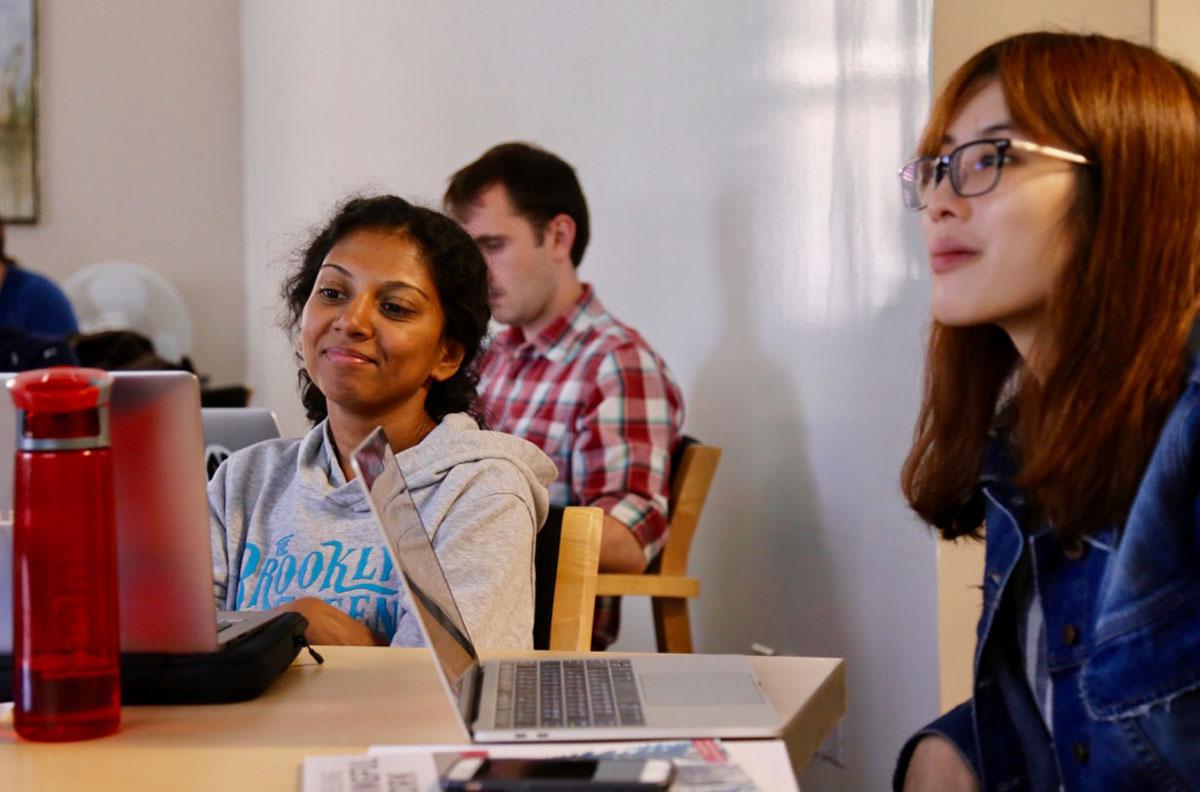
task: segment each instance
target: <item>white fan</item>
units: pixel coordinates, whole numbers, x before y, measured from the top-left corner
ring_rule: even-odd
[[[143,265],[129,262],[109,261],[90,264],[74,273],[62,285],[76,313],[81,332],[92,333],[113,330],[133,330],[151,339],[158,357],[177,362],[191,351],[193,325],[183,300],[177,289],[159,273]]]

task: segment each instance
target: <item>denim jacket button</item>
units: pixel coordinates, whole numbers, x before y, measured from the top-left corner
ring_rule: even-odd
[[[1073,747],[1073,753],[1075,761],[1081,765],[1086,765],[1089,759],[1089,750],[1087,744],[1081,741],[1075,743]]]
[[[1078,630],[1073,624],[1065,624],[1062,630],[1062,641],[1065,646],[1072,646],[1078,641]]]
[[[1087,547],[1085,543],[1077,539],[1073,539],[1068,541],[1063,547],[1063,551],[1066,558],[1073,561],[1079,560],[1085,555]]]

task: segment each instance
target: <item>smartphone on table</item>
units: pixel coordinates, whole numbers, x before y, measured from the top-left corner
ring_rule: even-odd
[[[674,774],[672,762],[664,759],[540,759],[488,758],[470,756],[459,758],[449,767],[442,778],[442,788],[448,792],[515,792],[519,790],[585,790],[589,792],[642,792],[668,789]]]

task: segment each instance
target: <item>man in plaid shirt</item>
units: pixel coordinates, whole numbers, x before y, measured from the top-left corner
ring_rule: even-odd
[[[494,337],[480,364],[480,407],[490,427],[523,437],[541,447],[554,461],[560,474],[550,490],[552,504],[597,506],[605,512],[600,559],[601,572],[643,572],[666,539],[671,451],[679,439],[684,415],[682,395],[663,361],[637,333],[607,312],[589,285],[579,281],[577,270],[589,238],[587,205],[573,168],[554,154],[520,142],[498,145],[452,176],[443,203],[477,242],[489,266],[493,318],[509,326]],[[597,605],[592,648],[603,649],[615,639],[619,620],[619,600],[603,597]]]

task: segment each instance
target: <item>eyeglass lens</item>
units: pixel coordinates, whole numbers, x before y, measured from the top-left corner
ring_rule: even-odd
[[[925,157],[912,162],[902,175],[905,204],[914,209],[924,208],[943,175],[948,171],[954,192],[963,197],[971,197],[981,195],[993,189],[998,182],[1004,156],[1000,145],[992,141],[974,141],[954,150],[948,157],[948,164],[945,157]]]

